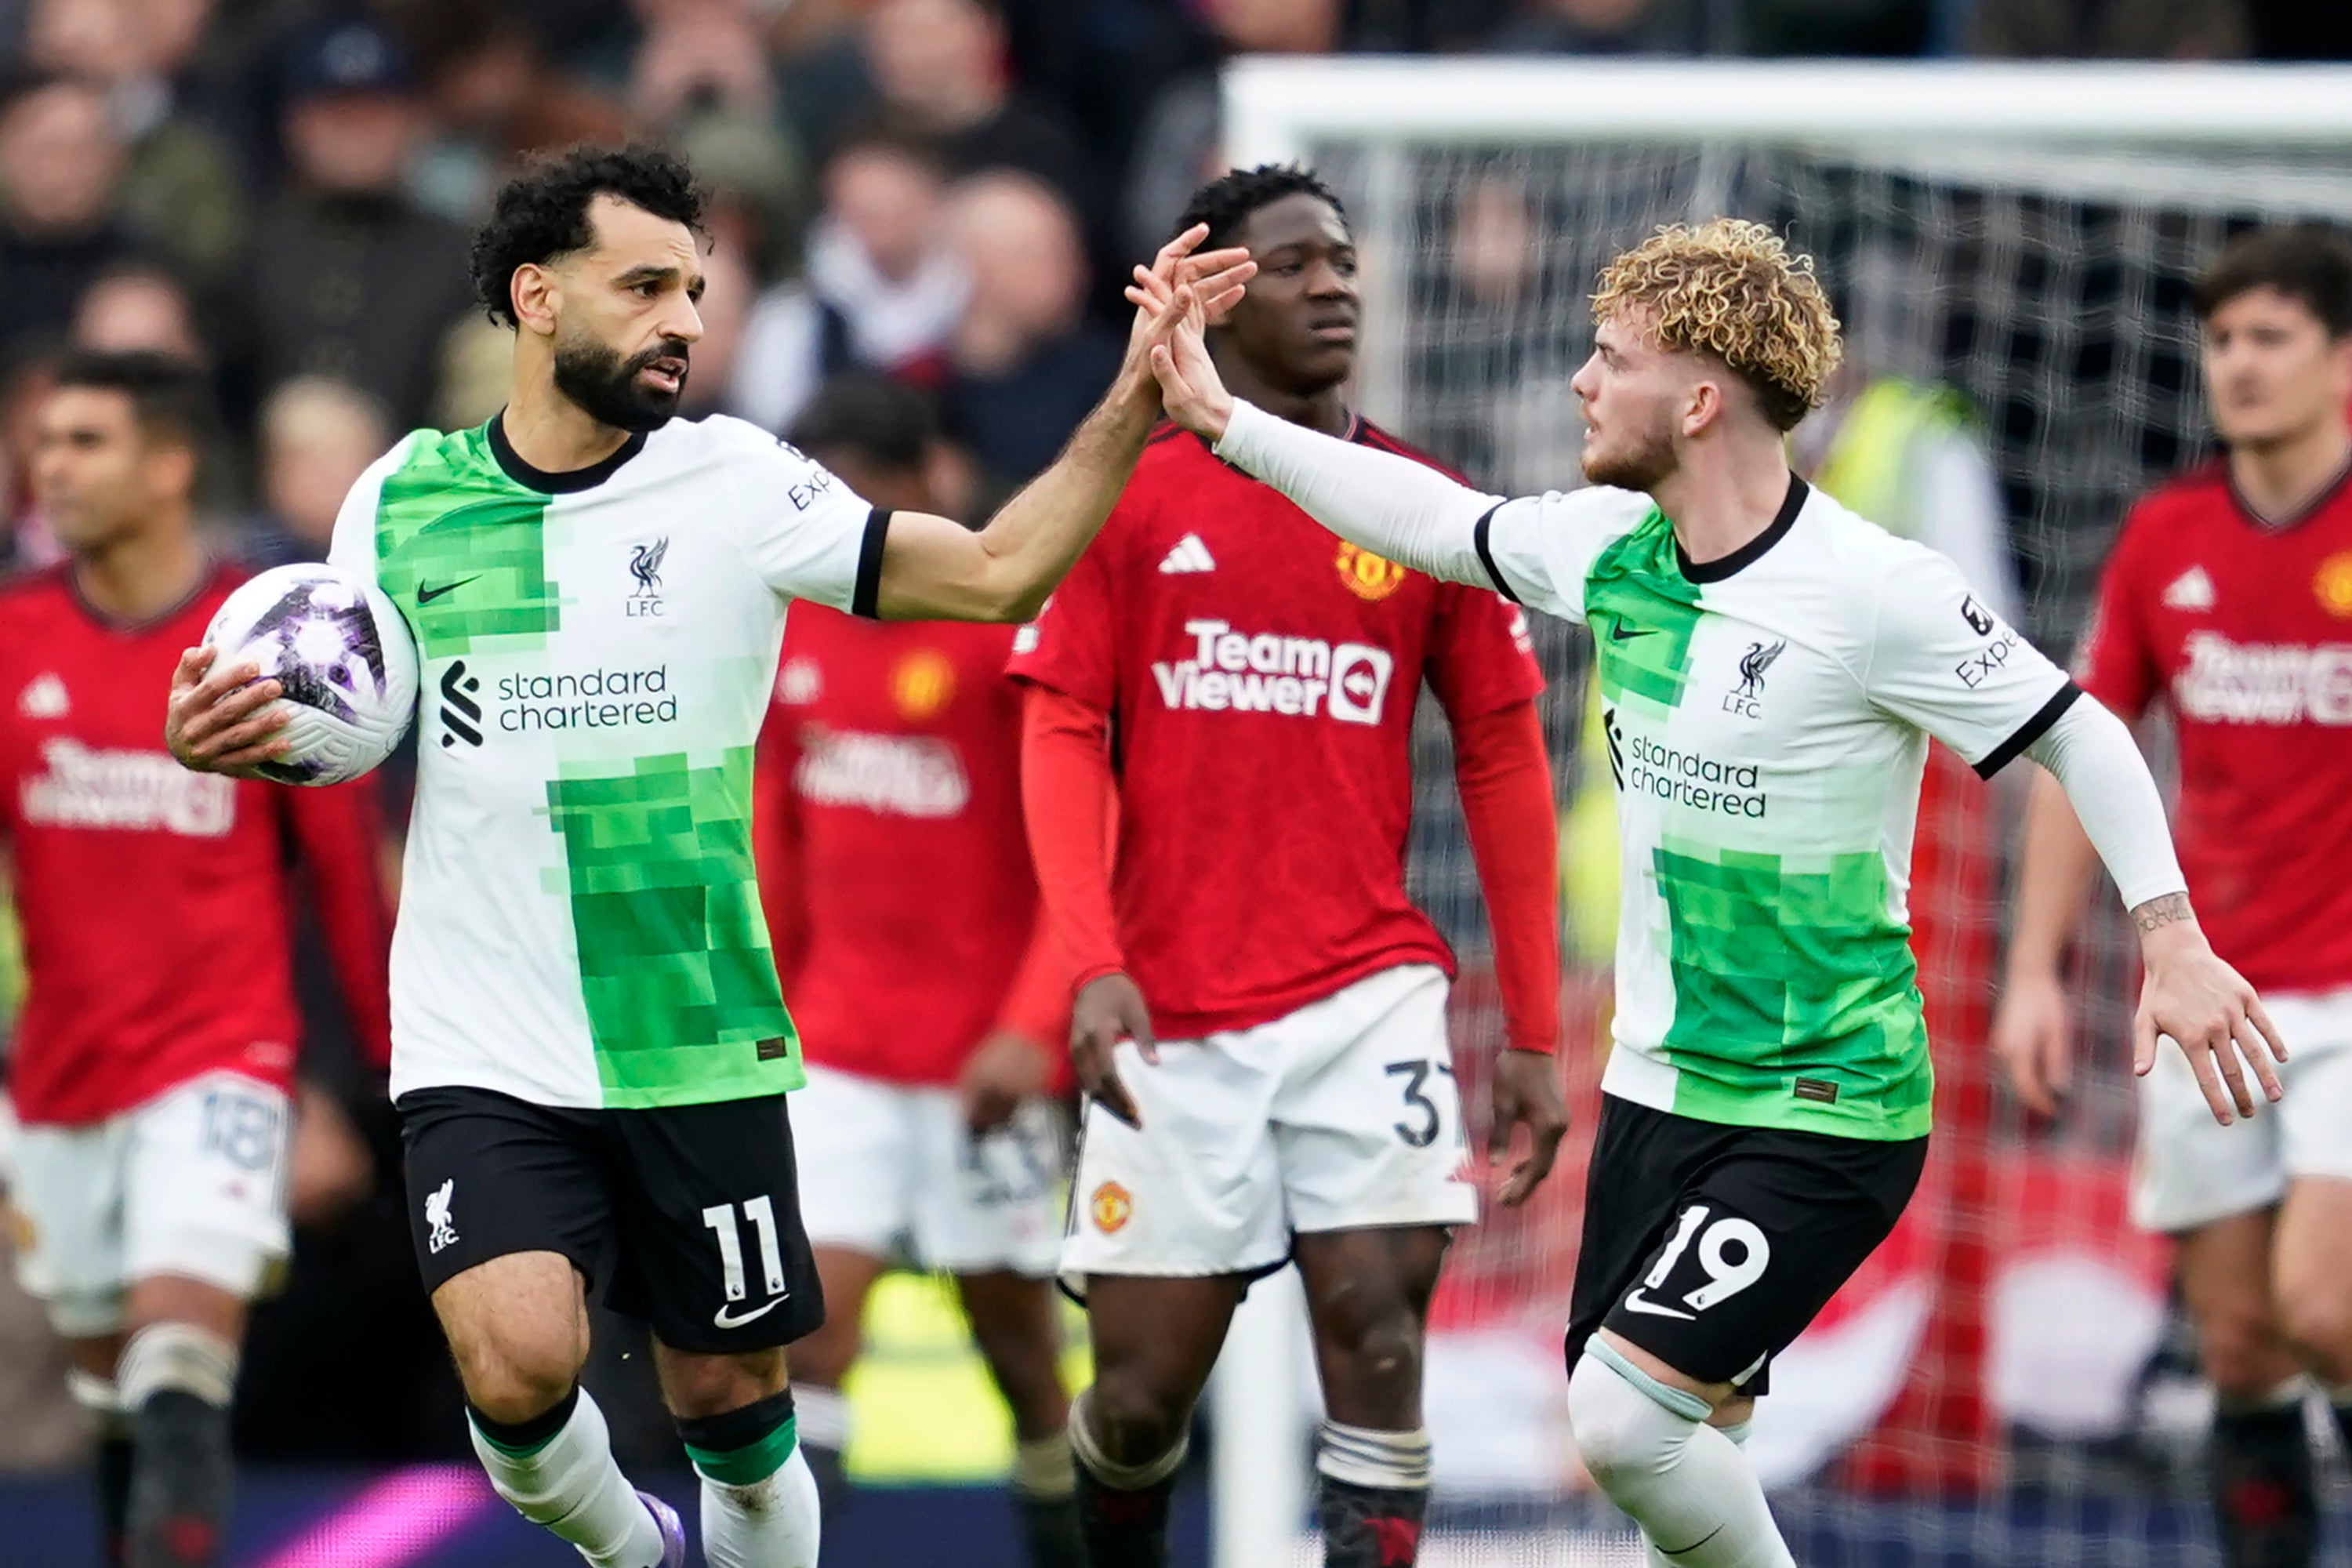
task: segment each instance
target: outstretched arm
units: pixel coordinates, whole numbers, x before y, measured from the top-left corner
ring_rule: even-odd
[[[1150,351],[1167,341],[1187,317],[1223,309],[1236,300],[1255,267],[1238,247],[1192,255],[1208,230],[1201,224],[1163,247],[1149,274],[1169,285],[1156,304],[1139,311],[1125,360],[1105,397],[1087,416],[1055,462],[1013,497],[977,532],[942,517],[900,512],[889,519],[873,609],[881,618],[1019,622],[1031,620],[1099,529],[1118,497],[1161,410],[1159,384],[1150,369]]]
[[[2126,726],[2095,701],[2086,698],[2076,700],[2026,752],[2057,779],[2089,839],[2121,891],[2139,934],[2146,975],[2135,1025],[2135,1071],[2143,1076],[2153,1068],[2160,1037],[2170,1037],[2185,1053],[2218,1122],[2254,1114],[2256,1102],[2244,1068],[2273,1102],[2283,1092],[2271,1061],[2286,1059],[2286,1049],[2252,986],[2213,952],[2200,929],[2174,855],[2159,792]]]

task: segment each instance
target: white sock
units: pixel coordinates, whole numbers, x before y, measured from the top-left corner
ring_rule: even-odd
[[[707,1568],[815,1568],[820,1539],[820,1502],[816,1480],[796,1443],[780,1468],[761,1479],[731,1483],[719,1481],[696,1466],[700,1476],[702,1546]]]
[[[620,1469],[612,1453],[608,1426],[592,1395],[581,1388],[571,1416],[551,1439],[527,1453],[518,1453],[493,1441],[469,1418],[474,1447],[496,1491],[526,1518],[575,1546],[594,1568],[658,1568],[665,1549],[657,1525]]]
[[[1794,1568],[1792,1557],[1776,1528],[1754,1470],[1735,1441],[1705,1423],[1707,1406],[1696,1396],[1664,1385],[1634,1367],[1605,1342],[1591,1343],[1570,1378],[1568,1411],[1580,1454],[1601,1489],[1640,1526],[1657,1560],[1679,1568]]]

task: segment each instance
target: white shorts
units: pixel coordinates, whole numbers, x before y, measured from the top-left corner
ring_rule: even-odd
[[[8,1200],[18,1215],[19,1278],[26,1292],[46,1301],[55,1331],[70,1338],[116,1333],[123,1325],[124,1291],[133,1281],[165,1275],[193,1278],[249,1300],[260,1294],[291,1244],[285,1200],[291,1112],[285,1094],[233,1072],[201,1076],[104,1121],[83,1126],[25,1125],[16,1140]]]
[[[1271,1272],[1289,1258],[1294,1234],[1404,1226],[1453,1226],[1477,1218],[1477,1193],[1466,1177],[1464,1126],[1446,1028],[1447,981],[1436,967],[1417,963],[1378,973],[1282,1018],[1253,1028],[1158,1045],[1159,1065],[1146,1066],[1132,1043],[1117,1047],[1116,1068],[1141,1117],[1142,1130],[1130,1129],[1093,1103],[1087,1105],[1061,1272],[1075,1289],[1087,1273],[1181,1277]]]
[[[1042,1279],[1054,1274],[1059,1248],[1059,1189],[1066,1158],[1062,1117],[1055,1107],[1041,1099],[1024,1102],[1006,1126],[977,1141],[971,1135],[955,1091],[948,1088],[902,1085],[810,1064],[806,1087],[793,1096],[791,1108],[803,1223],[812,1245],[887,1258],[903,1243],[919,1266],[958,1273],[1009,1271]]]
[[[2285,1096],[2279,1104],[2261,1103],[2255,1116],[2224,1128],[2216,1122],[2183,1053],[2168,1041],[2161,1042],[2158,1064],[2139,1086],[2139,1127],[2132,1190],[2132,1219],[2144,1228],[2172,1234],[2279,1204],[2294,1178],[2316,1176],[2352,1180],[2352,989],[2326,993],[2264,996],[2264,1005],[2291,1055],[2278,1068]]]

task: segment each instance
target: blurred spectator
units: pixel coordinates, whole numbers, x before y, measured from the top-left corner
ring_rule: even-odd
[[[0,505],[5,505],[5,515],[0,515],[0,572],[46,564],[60,558],[54,539],[40,518],[30,489],[38,411],[55,387],[55,375],[68,346],[62,332],[18,335],[0,350]]]
[[[404,189],[404,177],[426,124],[405,59],[392,38],[371,21],[352,20],[304,31],[292,41],[284,128],[292,179],[265,213],[256,236],[249,271],[256,370],[262,387],[308,372],[347,379],[378,397],[404,425],[420,422],[430,400],[442,337],[470,300],[465,231],[419,210]]]
[[[824,211],[812,229],[803,278],[767,291],[751,311],[725,404],[740,416],[772,430],[783,430],[827,375],[859,368],[935,387],[943,377],[943,346],[962,313],[971,289],[968,272],[947,242],[943,226],[945,182],[940,166],[919,143],[871,132],[836,152],[824,173]]]
[[[352,384],[320,376],[302,376],[285,383],[269,396],[261,409],[259,437],[263,510],[241,552],[258,567],[325,559],[339,510],[360,473],[388,449],[394,436],[383,408],[373,398]]]
[[[1224,172],[1218,77],[1213,62],[1169,84],[1145,116],[1124,186],[1118,229],[1121,254],[1142,260],[1157,250],[1192,190]],[[1340,0],[1202,0],[1200,8],[1224,54],[1320,54],[1333,51],[1340,43]]]
[[[76,347],[108,353],[149,350],[199,365],[208,363],[211,357],[197,328],[195,309],[185,289],[170,271],[153,263],[134,260],[113,264],[92,279],[76,305],[69,333]]]
[[[692,115],[720,110],[769,118],[775,112],[776,93],[757,16],[748,0],[638,0],[637,8],[647,27],[634,57],[628,91],[629,110],[640,124],[669,127]]]
[[[539,37],[509,11],[463,0],[443,0],[419,9],[413,32],[425,57],[423,74],[436,125],[434,140],[419,153],[411,180],[423,205],[452,221],[471,221],[486,211],[498,183],[530,150],[583,141],[620,142],[628,134],[628,121],[614,103],[553,67]]]
[[[119,203],[128,226],[208,284],[221,281],[240,253],[248,221],[243,177],[227,141],[190,110],[184,87],[213,13],[212,0],[32,0],[26,21],[26,58],[45,69],[91,82],[104,89],[113,121],[128,149]]]
[[[1016,96],[1007,69],[1006,39],[1002,16],[992,0],[876,0],[866,19],[864,39],[869,70],[890,119],[901,128],[934,139],[950,173],[961,175],[999,166],[1026,171],[1057,188],[1076,211],[1093,212],[1098,202],[1087,163],[1067,121],[1055,109]]]
[[[88,279],[131,250],[118,218],[117,195],[124,153],[100,89],[57,76],[36,75],[0,89],[0,297],[7,305],[0,337],[65,328]]]
[[[1704,16],[1692,0],[1529,0],[1518,16],[1499,26],[1482,47],[1491,50],[1512,53],[1624,54],[1699,52],[1705,45]]]
[[[1977,0],[1968,36],[1971,52],[1981,56],[2132,58],[2236,58],[2247,55],[2252,41],[2243,0],[2078,0],[2058,5],[2050,0]]]
[[[1935,32],[1936,0],[1730,0],[1731,26],[1713,41],[1729,51],[1766,57],[1916,57],[1925,52]],[[2028,0],[2053,10],[2070,8],[2064,0]]]
[[[757,280],[738,245],[715,239],[703,257],[706,290],[698,307],[704,334],[692,349],[689,374],[681,398],[681,412],[691,418],[723,409],[757,292]]]
[[[1046,466],[1113,377],[1123,353],[1119,338],[1084,317],[1088,275],[1076,217],[1050,187],[1028,175],[1009,171],[968,178],[954,191],[949,228],[972,281],[971,297],[950,342],[950,372],[942,399],[943,425],[994,479],[1008,486],[1020,484]]]

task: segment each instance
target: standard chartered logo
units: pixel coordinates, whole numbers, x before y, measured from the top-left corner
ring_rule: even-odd
[[[668,689],[667,665],[635,669],[619,668],[561,674],[513,674],[499,679],[493,691],[496,724],[509,733],[623,728],[672,722],[678,717],[677,697]]]
[[[1675,749],[1638,735],[1621,738],[1612,711],[1609,716],[1612,763],[1622,756],[1621,786],[1629,793],[1646,795],[1698,811],[1754,819],[1765,818],[1769,808],[1769,794],[1761,788],[1759,764],[1726,763],[1700,752]]]

